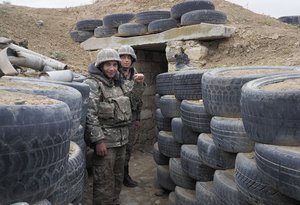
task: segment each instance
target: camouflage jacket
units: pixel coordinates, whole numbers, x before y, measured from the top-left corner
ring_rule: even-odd
[[[140,85],[139,88],[133,90],[134,84],[133,76],[137,73],[136,69],[133,67],[131,67],[129,71],[129,73],[127,77],[122,73],[122,68],[120,69],[121,75],[124,81],[124,85],[126,92],[130,93],[129,97],[130,97],[131,106],[132,112],[132,119],[133,121],[140,120],[140,115],[143,103],[142,100],[142,95],[145,89],[146,85],[144,82],[141,87]]]
[[[94,66],[89,66],[89,77],[83,82],[89,85],[90,89],[90,93],[88,105],[88,109],[85,133],[85,141],[92,147],[98,143],[105,143],[108,148],[121,146],[127,143],[129,133],[128,126],[131,122],[132,115],[131,110],[131,105],[130,101],[131,91],[126,91],[124,84],[118,72],[117,78],[112,80],[106,78],[102,72]],[[142,85],[134,84],[133,92],[137,88]]]

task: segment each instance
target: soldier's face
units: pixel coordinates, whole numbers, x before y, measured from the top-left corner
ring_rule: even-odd
[[[104,72],[108,78],[113,78],[115,75],[118,69],[118,63],[115,61],[108,61],[103,64],[103,68]]]
[[[121,60],[121,64],[123,68],[129,68],[130,67],[132,63],[132,59],[130,55],[124,54],[126,55],[122,55],[120,56]]]

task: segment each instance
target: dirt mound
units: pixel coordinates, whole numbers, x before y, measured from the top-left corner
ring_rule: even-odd
[[[169,10],[175,4],[184,1],[167,0],[163,1],[155,0],[150,1],[146,0],[125,0],[119,3],[109,0],[99,0],[92,5],[60,9],[38,9],[0,4],[0,36],[6,36],[18,42],[27,39],[29,43],[29,49],[47,56],[52,52],[61,52],[65,57],[64,63],[71,65],[72,70],[82,73],[86,73],[87,65],[95,58],[95,53],[84,51],[79,44],[72,41],[68,33],[73,30],[75,24],[78,20],[92,18],[101,18],[108,14],[126,12],[137,12],[162,9]],[[210,48],[206,67],[216,67],[246,65],[300,65],[300,39],[299,41],[300,28],[296,26],[288,25],[268,16],[256,14],[237,5],[221,0],[211,0],[215,5],[217,10],[225,12],[228,17],[228,21],[226,25],[237,27],[236,33],[232,38],[225,40],[210,41],[205,43]],[[44,26],[39,26],[38,21],[42,20]]]

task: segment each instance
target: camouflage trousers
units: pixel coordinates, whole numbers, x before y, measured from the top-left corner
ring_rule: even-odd
[[[129,127],[129,131],[128,142],[125,146],[126,146],[125,164],[125,166],[128,166],[132,151],[133,147],[136,137],[135,138],[136,130],[136,129],[134,125],[132,123]]]
[[[93,205],[113,205],[120,204],[119,197],[123,183],[124,172],[125,152],[125,144],[124,146],[118,147],[108,148],[108,153],[105,157],[98,156],[94,154],[93,159]]]

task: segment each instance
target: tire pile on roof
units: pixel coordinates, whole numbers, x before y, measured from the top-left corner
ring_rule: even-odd
[[[294,25],[296,25],[300,26],[300,16],[281,16],[283,17],[279,17],[278,20],[282,22]]]
[[[3,76],[0,81],[0,91],[1,95],[0,106],[0,163],[1,167],[0,184],[0,200],[2,205],[8,205],[20,202],[24,202],[23,204],[63,205],[72,203],[75,204],[80,204],[83,198],[84,184],[86,176],[86,163],[85,159],[86,147],[84,140],[84,129],[87,110],[87,101],[89,94],[89,86],[82,83],[74,82],[45,81],[37,79]]]
[[[225,24],[227,19],[226,14],[220,11],[215,10],[215,6],[212,2],[204,0],[197,0],[195,1],[188,1],[176,4],[171,7],[170,11],[162,10],[146,11],[134,14],[135,13],[119,13],[107,15],[103,17],[103,25],[100,19],[95,21],[95,19],[78,21],[76,25],[76,30],[70,33],[72,39],[76,42],[82,42],[93,36],[99,38],[114,36],[129,37],[134,36],[138,36],[157,33],[182,26],[204,23],[219,24]]]
[[[287,205],[300,204],[300,99],[300,67],[274,66],[243,66],[245,67],[222,68],[210,70],[189,70],[158,74],[156,78],[156,108],[155,116],[157,141],[153,147],[153,157],[157,165],[157,183],[164,189],[170,191],[169,204],[187,204],[191,205],[202,204],[222,204],[227,205],[256,204],[283,204]]]

